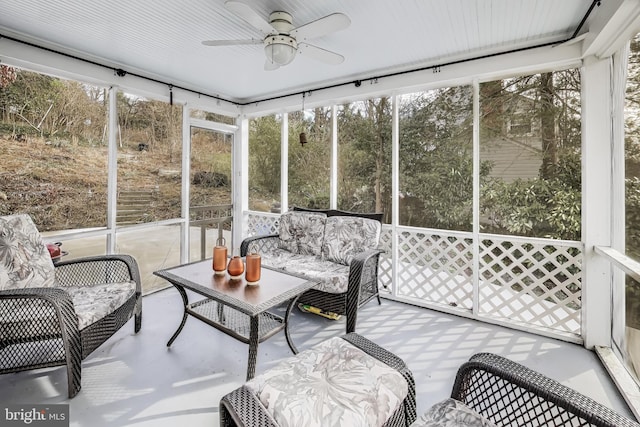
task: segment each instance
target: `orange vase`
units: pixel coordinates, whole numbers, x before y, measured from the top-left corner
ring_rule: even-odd
[[[227,263],[227,247],[225,246],[218,245],[213,248],[213,269],[216,275],[224,275],[226,271]]]
[[[261,272],[261,256],[256,253],[251,253],[246,256],[246,273],[245,278],[248,285],[255,285],[259,283]]]
[[[244,264],[242,260],[239,256],[233,256],[229,262],[227,267],[227,271],[229,274],[231,279],[237,279],[241,278],[244,271]]]

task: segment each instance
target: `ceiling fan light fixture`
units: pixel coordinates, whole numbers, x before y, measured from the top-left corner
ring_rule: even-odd
[[[295,39],[287,35],[270,35],[264,39],[265,49],[265,55],[270,62],[277,64],[281,66],[286,65],[292,62],[297,52],[297,43]]]

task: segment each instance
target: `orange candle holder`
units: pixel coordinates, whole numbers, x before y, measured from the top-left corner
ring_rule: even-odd
[[[227,271],[230,277],[230,279],[235,280],[240,279],[245,270],[243,260],[238,256],[233,256],[230,260],[227,267]]]
[[[213,248],[213,269],[216,275],[223,275],[226,273],[227,263],[227,246],[218,245]]]
[[[246,256],[246,273],[245,278],[248,285],[257,285],[259,282],[261,274],[261,256],[256,253],[251,253]]]

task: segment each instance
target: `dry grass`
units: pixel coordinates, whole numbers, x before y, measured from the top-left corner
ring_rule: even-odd
[[[105,226],[107,201],[107,145],[91,146],[75,144],[66,141],[50,142],[40,138],[31,138],[19,141],[0,136],[0,215],[22,212],[30,213],[42,231]],[[154,202],[148,209],[148,221],[180,217],[181,176],[181,153],[151,148],[148,152],[125,147],[118,153],[118,190],[152,189],[156,192]],[[191,205],[231,203],[230,186],[218,188],[191,186]],[[230,157],[224,160],[224,154],[212,153],[210,146],[208,151],[198,147],[198,156],[192,163],[192,171],[215,169],[219,163],[230,162]]]

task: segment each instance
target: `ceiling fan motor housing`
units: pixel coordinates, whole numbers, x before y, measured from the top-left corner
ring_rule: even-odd
[[[288,34],[293,28],[291,15],[285,12],[273,12],[270,16],[270,23],[278,33],[267,35],[264,40],[264,47],[267,58],[274,63],[281,66],[289,64],[294,58],[298,47],[297,40]]]
[[[288,35],[293,28],[292,21],[292,17],[289,13],[280,11],[276,11],[271,13],[269,18],[270,20],[270,24],[281,34],[286,34]]]
[[[258,12],[243,1],[233,0],[226,0],[224,4],[227,9],[256,29],[262,34],[262,40],[254,38],[239,40],[206,40],[201,43],[207,46],[223,46],[256,45],[262,44],[266,60],[264,67],[265,71],[275,70],[284,65],[290,64],[298,53],[327,64],[337,65],[344,61],[344,57],[334,52],[309,44],[307,40],[317,37],[321,37],[327,34],[347,28],[351,22],[347,16],[341,13],[333,13],[300,26],[294,28],[292,15],[283,11],[277,11],[270,13],[268,21]]]

